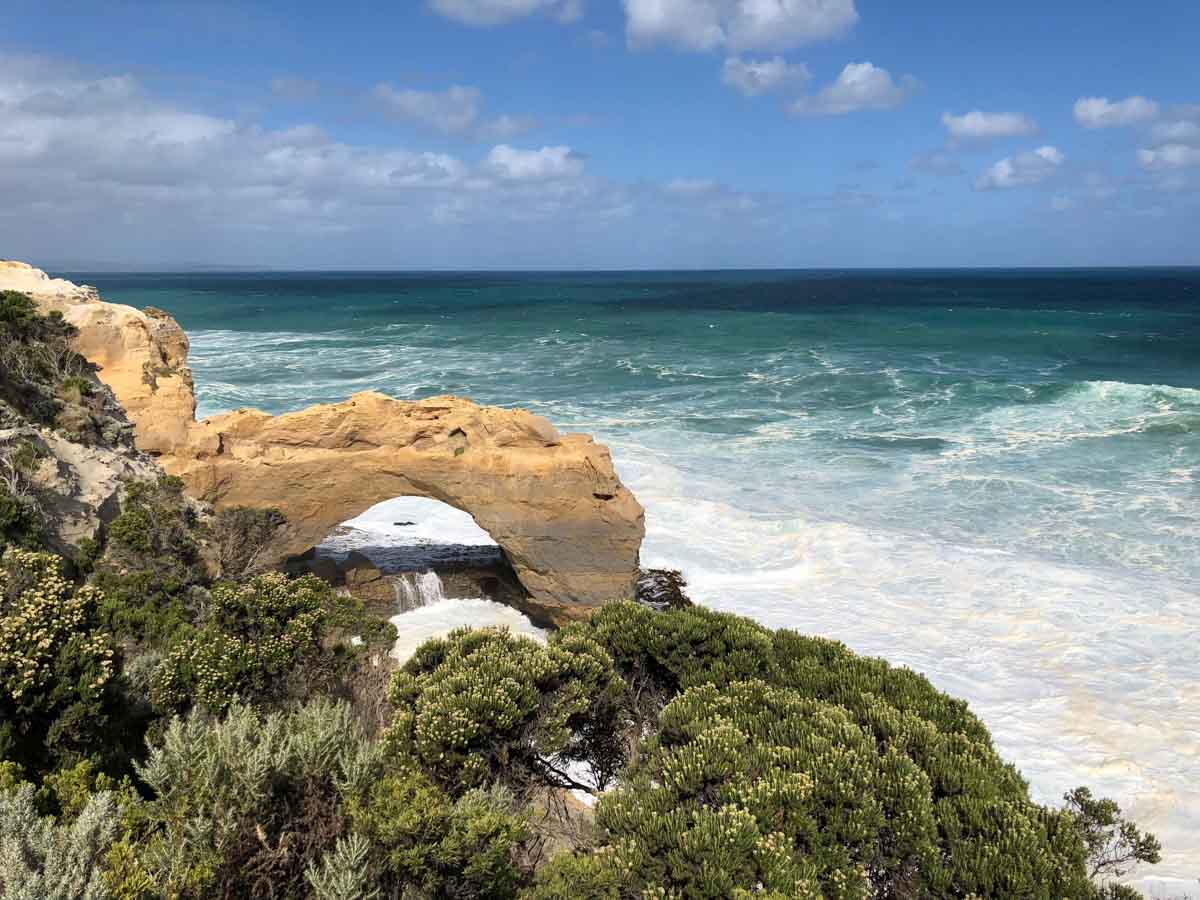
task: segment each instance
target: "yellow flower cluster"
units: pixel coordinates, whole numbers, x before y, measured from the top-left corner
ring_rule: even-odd
[[[93,588],[84,587],[76,591],[62,575],[58,559],[52,555],[10,548],[0,565],[0,668],[0,690],[16,704],[35,703],[59,676],[75,681],[81,671],[85,675],[84,692],[97,693],[112,677],[114,669],[113,651],[104,635],[89,632],[87,624],[102,595]]]

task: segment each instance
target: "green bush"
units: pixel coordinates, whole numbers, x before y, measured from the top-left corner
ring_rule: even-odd
[[[0,555],[9,545],[29,549],[40,549],[45,543],[44,527],[34,492],[30,484],[30,473],[36,463],[38,452],[33,443],[18,440],[0,444]]]
[[[10,548],[0,561],[0,759],[13,759],[31,772],[46,771],[58,762],[73,762],[92,753],[112,753],[107,727],[117,703],[113,683],[118,665],[107,635],[100,630],[96,609],[102,598],[93,587],[77,589],[63,577],[61,560],[53,555]]]
[[[620,732],[619,701],[625,686],[614,673],[611,659],[595,641],[575,634],[565,635],[546,646],[502,629],[458,629],[445,638],[427,641],[393,679],[391,698],[398,711],[385,739],[402,758],[412,758],[444,788],[455,794],[497,782],[510,786],[522,799],[533,786],[574,787],[579,785],[565,770],[570,761],[588,762],[602,782],[616,769],[609,741]]]
[[[37,509],[31,500],[12,494],[4,485],[0,484],[0,554],[9,546],[31,549],[41,548],[44,542],[44,530]]]
[[[218,713],[240,698],[251,703],[286,699],[294,678],[300,678],[303,695],[312,694],[318,684],[327,689],[361,651],[351,646],[347,638],[359,636],[367,647],[395,642],[394,625],[368,616],[362,603],[351,597],[335,594],[329,585],[312,575],[292,580],[282,573],[269,573],[242,584],[224,583],[213,587],[206,616],[194,634],[172,644],[154,674],[151,698],[161,711],[180,711],[196,705]]]
[[[368,838],[379,861],[371,882],[384,890],[386,896],[412,896],[466,900],[473,898],[512,898],[528,876],[519,863],[522,844],[531,837],[527,816],[516,808],[512,797],[504,788],[473,789],[455,800],[423,774],[412,770],[390,773],[372,784],[363,796],[354,798],[349,807],[354,830]]]
[[[91,438],[97,429],[90,400],[92,382],[85,376],[92,371],[92,366],[71,348],[71,341],[78,332],[57,310],[43,316],[31,298],[22,293],[6,290],[0,292],[0,398],[23,416],[39,424],[64,428],[71,432],[82,428],[81,438]],[[99,398],[96,409],[103,407],[103,398]],[[86,391],[80,383],[88,384]]]
[[[842,897],[910,896],[1018,896],[1053,898],[1090,896],[1083,849],[1070,818],[1038,807],[1022,795],[1008,795],[989,782],[962,784],[963,794],[951,802],[939,795],[930,776],[908,754],[905,740],[885,746],[845,708],[802,696],[800,692],[752,681],[690,688],[664,709],[658,730],[618,789],[600,800],[597,825],[635,887],[697,897],[729,897],[759,885],[787,896]],[[934,732],[929,725],[912,715],[900,732]],[[969,748],[960,746],[967,769],[978,765]],[[906,715],[883,708],[879,713],[894,718]]]
[[[222,721],[211,721],[197,715],[174,719],[137,773],[153,794],[142,810],[134,851],[138,865],[162,895],[181,897],[273,896],[297,897],[306,895],[306,871],[316,865],[346,831],[342,794],[361,791],[380,774],[377,759],[346,705],[317,699],[293,711],[263,716],[248,706],[234,704]]]
[[[14,900],[107,900],[109,895],[104,871],[107,854],[118,834],[120,813],[112,793],[102,792],[89,796],[77,815],[65,823],[39,815],[34,801],[35,788],[26,783],[13,790],[0,791],[0,896]]]
[[[615,862],[611,848],[604,847],[593,853],[561,853],[537,871],[533,884],[520,894],[522,900],[623,900],[622,885],[628,878],[628,874]]]
[[[198,613],[194,589],[207,583],[208,577],[197,536],[200,528],[197,515],[183,494],[183,483],[178,479],[164,475],[156,481],[128,484],[121,512],[108,527],[104,549],[95,567],[91,582],[101,589],[105,598],[100,611],[108,629],[121,640],[158,647],[187,632]]]
[[[881,660],[855,655],[839,642],[803,636],[789,630],[772,631],[748,619],[697,607],[658,612],[635,603],[617,603],[600,608],[589,621],[566,629],[594,639],[608,652],[637,702],[632,711],[651,724],[664,705],[688,687],[752,679],[799,689],[807,696],[844,705],[860,705],[868,696],[879,696],[932,722],[939,730],[965,733],[975,740],[989,741],[988,732],[962,701],[938,692],[927,680],[910,670],[894,667]]]
[[[983,896],[1092,897],[1087,860],[1093,840],[1085,843],[1077,817],[1033,804],[1020,774],[996,754],[987,731],[964,703],[942,694],[916,673],[853,654],[837,642],[766,629],[745,619],[696,608],[657,613],[624,603],[598,610],[591,622],[565,630],[604,646],[631,690],[626,700],[633,736],[648,735],[616,790],[602,800],[598,812],[602,848],[634,888],[701,897],[731,896],[760,883],[789,896],[809,890],[827,896]],[[1125,847],[1147,847],[1126,833]],[[1121,834],[1110,822],[1104,835]]]

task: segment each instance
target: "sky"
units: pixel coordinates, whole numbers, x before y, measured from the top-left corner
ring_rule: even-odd
[[[1200,4],[1189,0],[974,3],[951,0],[403,0],[380,2],[224,2],[220,0],[0,0],[0,255],[51,268],[241,266],[273,268],[486,269],[1199,265],[1200,242]]]

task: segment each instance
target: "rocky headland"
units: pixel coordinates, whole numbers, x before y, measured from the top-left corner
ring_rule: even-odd
[[[58,311],[77,331],[74,348],[97,367],[97,376],[114,394],[133,427],[133,446],[120,451],[120,466],[112,459],[83,469],[96,472],[98,485],[62,486],[74,507],[66,539],[76,541],[105,519],[105,509],[124,477],[143,477],[156,466],[182,479],[190,495],[219,509],[233,507],[277,508],[287,520],[259,560],[277,565],[308,551],[336,526],[381,501],[402,496],[428,497],[465,511],[498,543],[524,591],[521,606],[534,618],[559,624],[586,616],[597,604],[635,596],[644,526],[642,507],[616,475],[608,449],[583,434],[560,434],[546,419],[523,410],[486,407],[455,396],[403,402],[372,392],[278,416],[246,408],[197,422],[194,386],[187,360],[189,345],[183,329],[165,312],[105,302],[94,288],[51,277],[25,263],[0,261],[0,290],[17,290],[32,297],[42,312]],[[63,459],[68,450],[51,450],[49,457]]]

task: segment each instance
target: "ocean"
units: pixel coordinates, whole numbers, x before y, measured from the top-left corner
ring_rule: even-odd
[[[696,601],[776,626],[837,638],[855,649],[925,673],[939,688],[967,699],[1044,802],[1081,783],[1112,797],[1162,838],[1166,851],[1155,876],[1200,879],[1200,292],[1200,270],[1118,270],[398,274],[394,273],[68,274],[100,288],[106,299],[170,311],[190,334],[201,416],[247,405],[279,413],[373,388],[403,399],[448,394],[537,411],[565,430],[588,432],[611,447],[617,470],[648,510],[644,564],[682,569]]]

